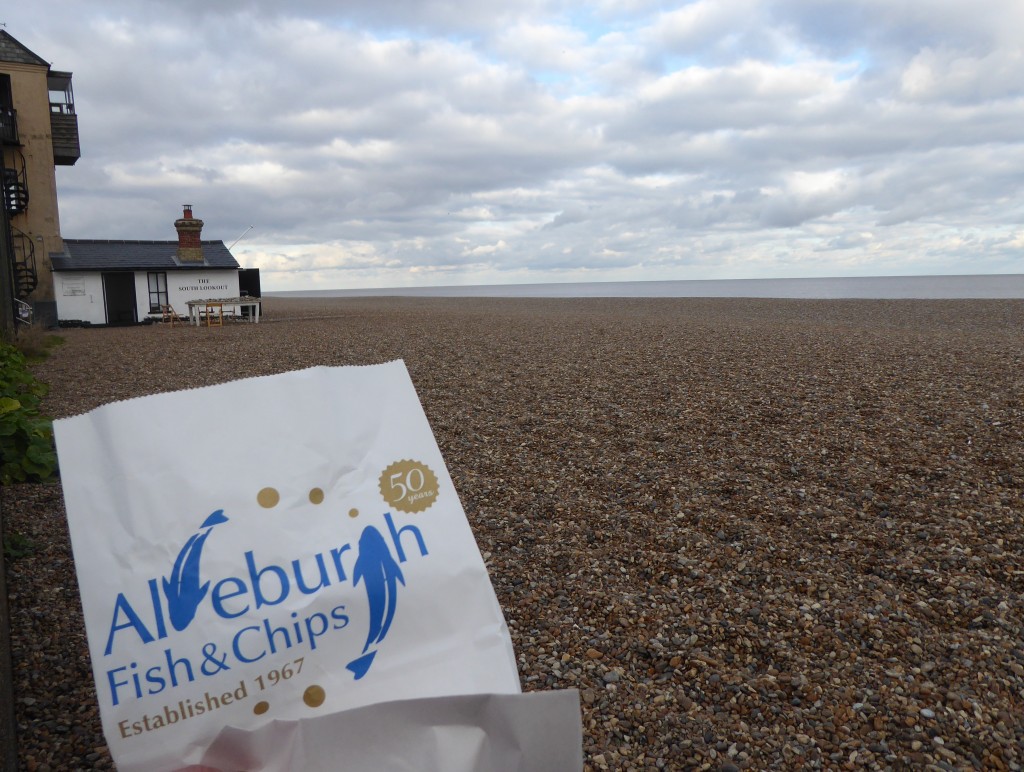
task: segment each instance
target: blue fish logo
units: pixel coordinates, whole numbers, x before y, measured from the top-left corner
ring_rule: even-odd
[[[199,606],[208,592],[209,581],[200,584],[200,559],[205,542],[215,525],[229,521],[221,509],[210,514],[200,527],[200,531],[192,535],[182,548],[175,561],[170,576],[162,579],[163,591],[167,601],[169,616],[174,629],[181,632],[192,622]]]
[[[353,576],[353,586],[357,586],[362,579],[367,595],[369,610],[369,627],[368,634],[361,656],[349,663],[346,668],[354,673],[356,681],[360,679],[368,672],[377,650],[368,651],[371,645],[380,644],[386,636],[392,623],[397,606],[397,583],[406,584],[399,566],[392,556],[383,537],[377,529],[368,525],[361,534],[358,545],[358,553]]]

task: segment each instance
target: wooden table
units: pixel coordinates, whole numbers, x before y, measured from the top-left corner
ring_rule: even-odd
[[[187,301],[190,322],[196,326],[200,326],[202,322],[202,316],[207,306],[218,306],[222,315],[225,307],[233,309],[238,308],[240,313],[245,307],[250,309],[249,319],[250,323],[258,323],[261,311],[261,299],[254,297],[242,297],[238,298],[224,298],[193,300]]]

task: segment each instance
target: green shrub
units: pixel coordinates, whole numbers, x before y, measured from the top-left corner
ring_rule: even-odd
[[[11,560],[24,557],[33,553],[36,549],[35,543],[29,538],[18,532],[13,532],[4,539],[3,548],[3,554],[6,560]]]
[[[57,464],[51,421],[38,413],[39,402],[47,393],[48,387],[33,376],[28,369],[25,356],[12,345],[0,343],[0,485],[21,482],[44,481],[53,476]]]
[[[51,349],[65,342],[62,336],[47,333],[45,329],[38,325],[33,325],[29,327],[19,326],[16,334],[9,342],[23,354],[30,365],[44,360],[49,354]]]

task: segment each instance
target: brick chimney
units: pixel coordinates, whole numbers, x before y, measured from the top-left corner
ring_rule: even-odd
[[[202,220],[193,218],[191,204],[184,204],[183,209],[183,216],[175,221],[175,225],[178,235],[178,242],[177,257],[180,262],[189,263],[202,263],[204,259],[202,253],[201,232],[204,224]]]

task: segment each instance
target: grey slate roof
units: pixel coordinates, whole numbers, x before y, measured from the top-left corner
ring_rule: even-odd
[[[177,258],[178,241],[124,241],[64,239],[64,252],[49,254],[53,271],[133,271],[137,270],[160,271],[216,269],[238,269],[239,265],[222,241],[202,241],[204,262],[200,263],[180,262]]]
[[[27,48],[5,31],[0,29],[0,61],[31,65],[42,66],[49,69],[50,64]]]

